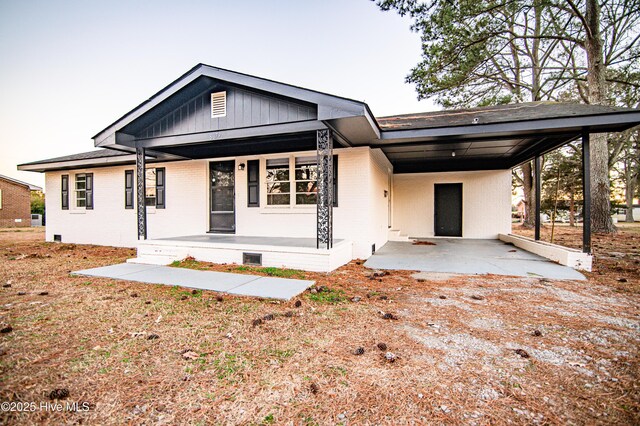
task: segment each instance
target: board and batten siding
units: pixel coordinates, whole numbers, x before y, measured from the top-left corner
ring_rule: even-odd
[[[136,135],[139,138],[150,138],[202,132],[300,121],[316,119],[317,115],[316,107],[288,100],[278,98],[233,87],[209,89],[205,91],[176,108],[159,119]],[[218,118],[211,118],[211,92],[226,91],[226,116]]]
[[[393,228],[400,230],[402,234],[417,238],[434,237],[434,185],[441,183],[463,183],[463,238],[482,239],[497,239],[499,234],[507,234],[511,232],[511,170],[494,170],[485,171],[402,174],[396,174],[393,178]]]

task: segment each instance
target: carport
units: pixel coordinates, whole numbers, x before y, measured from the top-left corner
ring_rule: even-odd
[[[538,255],[529,252],[498,240],[464,239],[435,238],[422,240],[415,243],[411,242],[389,242],[366,261],[365,266],[373,269],[400,270],[412,270],[426,272],[448,273],[470,275],[487,274],[556,279],[585,280],[581,273],[572,268],[558,264]]]
[[[544,154],[575,140],[581,140],[583,148],[583,176],[585,199],[584,253],[590,253],[590,160],[589,137],[590,133],[620,132],[640,124],[640,110],[605,106],[548,102],[533,102],[527,103],[402,115],[378,118],[383,134],[379,142],[371,143],[372,147],[381,148],[394,166],[394,173],[406,173],[506,169],[534,160],[535,171],[534,175],[537,198],[535,208],[537,218],[535,239],[539,240],[540,192],[541,159]]]

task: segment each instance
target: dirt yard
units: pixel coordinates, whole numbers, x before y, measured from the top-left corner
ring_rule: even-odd
[[[4,401],[1,424],[359,424],[640,424],[640,294],[638,290],[640,233],[624,228],[616,238],[595,238],[597,269],[586,282],[559,282],[542,279],[487,276],[413,278],[410,271],[375,277],[357,261],[330,274],[292,273],[316,280],[319,287],[286,304],[154,285],[70,276],[70,271],[121,262],[135,254],[129,249],[44,243],[42,231],[0,231],[0,403]],[[186,262],[178,266],[252,273],[249,268]],[[53,410],[55,403],[79,402],[80,410]],[[576,240],[575,231],[567,228],[560,233],[569,242]]]

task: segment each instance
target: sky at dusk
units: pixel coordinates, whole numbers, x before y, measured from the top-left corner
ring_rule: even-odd
[[[42,186],[44,174],[16,171],[16,164],[93,150],[92,136],[198,63],[204,63],[367,102],[376,116],[434,110],[432,102],[418,100],[413,86],[404,82],[405,77],[420,58],[420,36],[410,31],[410,21],[391,12],[382,12],[373,2],[365,0],[279,1],[14,1],[0,0],[0,122],[1,136],[0,173]]]

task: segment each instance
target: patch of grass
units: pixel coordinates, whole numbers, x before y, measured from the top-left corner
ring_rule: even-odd
[[[308,426],[318,426],[319,424],[314,420],[312,416],[301,414],[303,424],[307,425]]]
[[[243,265],[239,265],[241,266],[236,266],[230,269],[230,271],[241,272],[246,272],[253,273],[264,274],[268,276],[286,278],[293,278],[304,279],[305,275],[304,271],[299,270],[282,268],[270,267],[251,267]]]
[[[263,419],[262,424],[272,424],[275,422],[275,418],[273,414],[271,413],[270,413]]]
[[[186,259],[173,261],[169,266],[174,267],[190,269],[202,270],[207,269],[206,265],[203,263],[198,261],[191,257],[187,257]]]
[[[201,298],[203,293],[202,294],[202,290],[196,290],[188,291],[190,290],[185,290],[178,286],[172,286],[170,291],[172,296],[179,300],[185,297]]]
[[[233,354],[225,354],[220,358],[214,359],[212,363],[216,371],[217,378],[221,380],[227,380],[233,382],[233,377],[245,368],[245,361],[240,359],[237,355]]]
[[[226,269],[230,272],[252,273],[261,274],[274,277],[304,279],[305,275],[304,271],[292,269],[269,267],[254,267],[243,265],[237,265]],[[190,257],[188,257],[182,260],[173,261],[169,266],[183,268],[201,270],[206,270],[211,269],[204,263],[196,260]]]
[[[343,290],[336,290],[331,288],[315,293],[308,293],[309,300],[320,303],[329,304],[335,304],[345,302],[347,298],[346,297]]]
[[[268,349],[267,352],[268,356],[274,358],[278,359],[281,362],[289,358],[295,354],[295,351],[291,349],[283,350],[273,348],[275,349]]]

